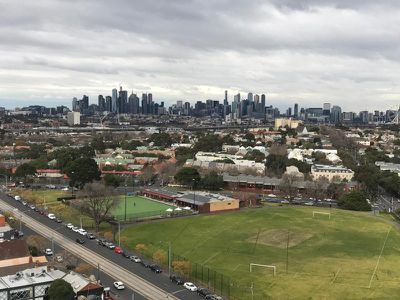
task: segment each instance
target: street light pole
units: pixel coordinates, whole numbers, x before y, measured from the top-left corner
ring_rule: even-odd
[[[171,264],[172,252],[171,241],[169,241],[168,244],[169,247],[168,252],[168,268],[169,276],[171,276]]]
[[[120,221],[118,221],[118,242],[119,248],[121,246],[120,241]]]

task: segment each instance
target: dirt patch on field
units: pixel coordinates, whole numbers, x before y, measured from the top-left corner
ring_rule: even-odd
[[[283,249],[286,248],[288,239],[288,231],[280,229],[271,229],[271,230],[259,232],[259,233],[249,238],[247,242],[265,245]],[[313,235],[309,233],[301,232],[289,232],[289,247],[293,247],[298,245],[303,242],[311,238]]]

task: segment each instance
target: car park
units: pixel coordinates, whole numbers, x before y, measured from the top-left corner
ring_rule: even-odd
[[[77,237],[76,242],[80,244],[84,244],[85,242],[83,239],[79,238],[78,239]]]
[[[191,282],[185,282],[183,285],[184,287],[190,291],[195,292],[197,291],[197,286],[196,286]]]
[[[86,236],[87,238],[93,240],[91,239],[96,239],[96,236],[92,233],[87,233]]]
[[[210,295],[214,294],[209,290],[205,288],[198,288],[197,290],[197,294],[202,297],[204,298],[209,295]]]
[[[124,284],[120,281],[115,282],[113,283],[114,287],[118,290],[122,290],[126,288],[125,287]]]
[[[121,247],[117,246],[114,248],[114,252],[118,254],[119,254],[123,253],[123,249]]]
[[[178,285],[183,285],[184,283],[184,282],[181,277],[180,277],[176,275],[172,275],[168,278],[170,278],[171,282],[176,283]]]
[[[136,263],[140,263],[141,261],[141,259],[137,256],[130,256],[130,260]]]
[[[67,223],[66,226],[68,229],[71,229],[75,226],[71,223]]]
[[[150,267],[150,269],[154,272],[158,274],[158,273],[162,273],[162,268],[156,264],[151,264]]]

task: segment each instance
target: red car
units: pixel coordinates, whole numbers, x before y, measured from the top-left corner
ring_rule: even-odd
[[[115,253],[119,254],[123,253],[123,251],[121,247],[116,246],[114,250]]]

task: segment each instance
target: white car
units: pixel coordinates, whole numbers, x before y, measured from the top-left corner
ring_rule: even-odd
[[[50,219],[53,220],[57,219],[56,218],[56,216],[54,214],[50,213],[46,216]]]
[[[72,229],[72,231],[77,232],[79,231],[79,228],[77,226],[73,226]]]
[[[113,283],[114,287],[118,290],[122,290],[126,288],[125,287],[124,284],[120,281],[115,282]]]
[[[196,292],[197,290],[197,285],[196,287],[193,283],[189,282],[185,282],[183,285],[185,288],[193,292]]]
[[[22,198],[18,195],[17,195],[13,198],[17,201],[20,201],[21,199]]]
[[[79,235],[80,234],[83,235],[87,235],[87,231],[85,229],[81,228],[78,230]]]
[[[66,224],[66,227],[69,229],[71,229],[75,226],[71,223],[67,223],[69,224]]]
[[[53,251],[49,248],[47,248],[46,250],[45,248],[44,254],[47,256],[52,256],[53,255]]]
[[[130,259],[131,260],[136,263],[140,263],[141,261],[141,259],[137,256],[131,256]]]

